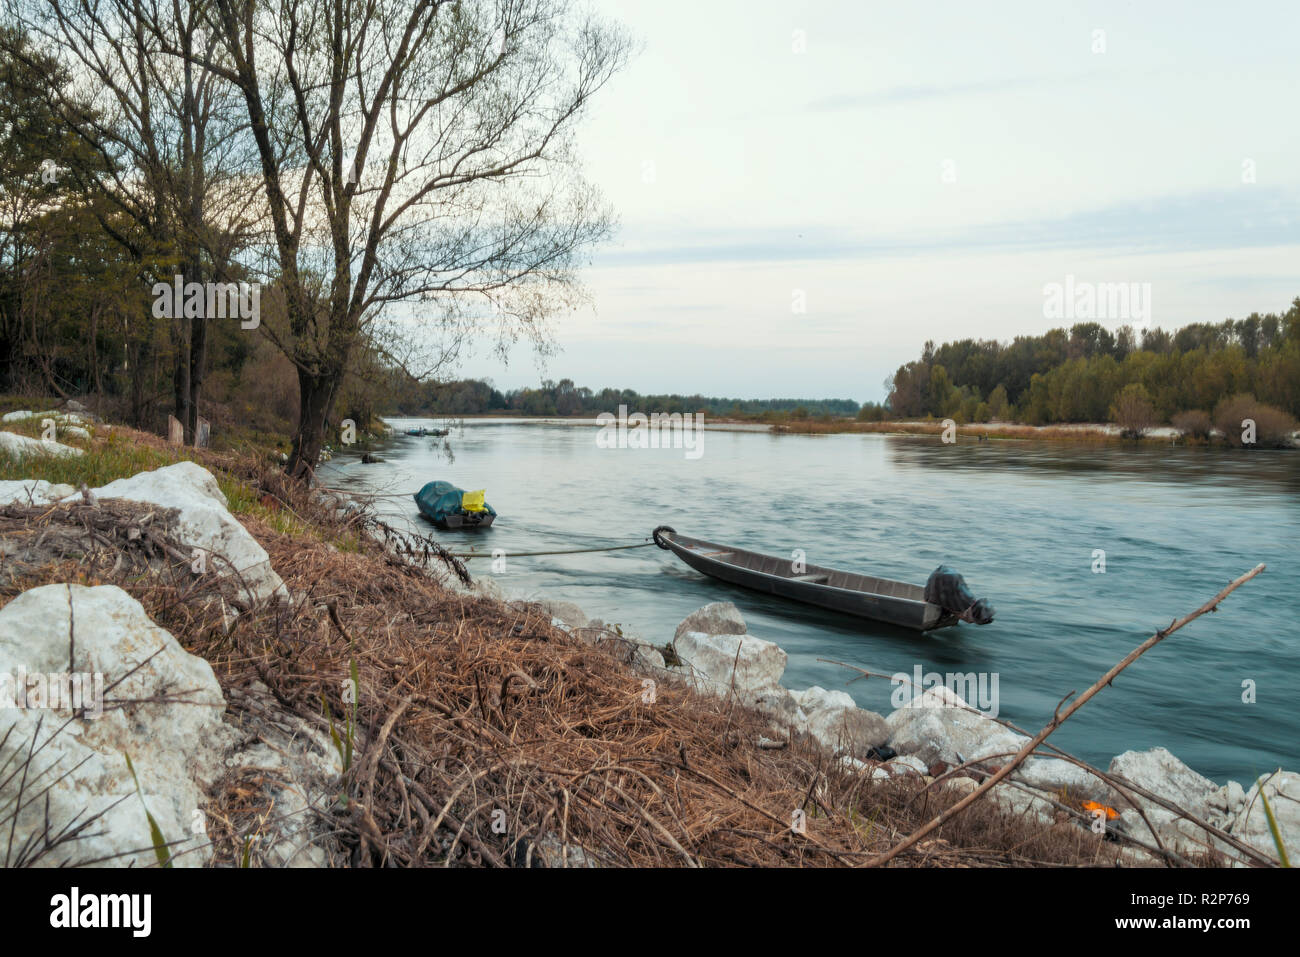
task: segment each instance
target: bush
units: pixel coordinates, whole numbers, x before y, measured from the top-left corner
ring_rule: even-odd
[[[1208,440],[1212,429],[1212,422],[1209,414],[1201,410],[1190,410],[1173,415],[1171,422],[1173,426],[1186,436],[1198,439]]]
[[[1222,432],[1229,444],[1240,447],[1247,432],[1247,420],[1254,423],[1255,430],[1254,445],[1260,447],[1286,447],[1288,438],[1298,427],[1296,420],[1284,411],[1259,402],[1251,394],[1239,394],[1223,400],[1214,408],[1214,424]]]
[[[1145,388],[1140,383],[1130,383],[1117,393],[1110,411],[1112,419],[1120,426],[1122,436],[1129,438],[1140,438],[1155,425],[1155,415],[1151,399]]]

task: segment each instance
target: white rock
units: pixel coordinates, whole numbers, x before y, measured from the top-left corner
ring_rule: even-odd
[[[501,586],[495,578],[488,576],[479,576],[473,580],[470,592],[476,596],[504,602],[507,596]]]
[[[1005,783],[1000,783],[992,788],[987,794],[987,799],[992,801],[1006,813],[1040,826],[1050,826],[1055,823],[1056,807],[1046,799]]]
[[[1261,789],[1277,823],[1282,842],[1293,865],[1300,861],[1300,773],[1280,771],[1260,777],[1246,794],[1244,804],[1233,821],[1230,832],[1236,838],[1251,845],[1275,860],[1279,860],[1278,851],[1269,827],[1263,801],[1260,797]]]
[[[1126,832],[1136,838],[1150,844],[1155,844],[1151,831],[1153,827],[1160,839],[1159,843],[1167,850],[1184,857],[1195,858],[1217,848],[1236,859],[1240,853],[1192,822],[1158,806],[1148,806],[1144,808],[1146,819],[1131,807],[1120,811],[1120,819]]]
[[[890,730],[889,745],[901,754],[914,754],[929,765],[939,761],[953,765],[968,761],[986,758],[991,766],[1004,764],[1029,741],[1027,737],[1013,732],[984,715],[957,706],[961,699],[946,688],[934,688],[891,713],[886,720]]]
[[[928,773],[928,768],[916,758],[909,756],[899,756],[887,762],[874,767],[868,778],[873,781],[896,780],[907,780],[917,783],[921,782]]]
[[[589,619],[583,610],[576,604],[572,602],[556,600],[544,600],[537,603],[545,612],[560,620],[571,628],[580,628],[587,625]]]
[[[808,718],[805,712],[800,708],[795,695],[783,687],[777,686],[755,692],[748,703],[757,710],[767,715],[784,728],[793,725],[798,731],[806,731]]]
[[[900,755],[887,762],[886,766],[892,766],[896,769],[909,769],[920,775],[924,775],[928,774],[928,766],[917,757],[910,755]]]
[[[0,452],[7,453],[19,460],[29,457],[49,456],[54,457],[80,456],[84,452],[80,449],[64,445],[55,441],[37,439],[9,432],[0,432]]]
[[[26,420],[36,414],[29,410],[18,410],[7,413],[0,417],[0,422],[7,423]]]
[[[1217,824],[1220,819],[1214,806],[1219,802],[1219,786],[1192,770],[1166,749],[1157,747],[1146,751],[1128,751],[1112,759],[1108,769],[1110,774],[1124,779],[1174,803],[1195,817]],[[1105,802],[1115,807],[1129,807],[1128,802],[1117,796]],[[1133,795],[1139,804],[1144,808],[1158,806],[1139,795]]]
[[[91,436],[90,432],[86,429],[79,426],[69,426],[63,430],[64,436],[85,440],[89,440]]]
[[[980,785],[973,779],[968,777],[960,776],[944,779],[941,786],[954,793],[960,798],[965,796],[976,789]]]
[[[1234,818],[1245,804],[1246,795],[1242,785],[1235,781],[1230,781],[1220,789],[1215,804],[1216,809],[1222,811],[1227,818]]]
[[[76,489],[66,484],[52,484],[43,480],[32,480],[10,480],[0,481],[0,505],[11,504],[48,504],[56,502],[74,493]]]
[[[281,708],[267,687],[256,680],[248,690],[231,690],[228,720],[237,723],[243,739],[253,741],[248,747],[236,748],[225,754],[224,765],[231,769],[249,769],[259,772],[254,779],[262,791],[256,799],[273,805],[276,813],[258,826],[258,839],[253,850],[259,863],[274,867],[323,867],[334,863],[328,849],[334,843],[326,833],[332,828],[330,809],[341,790],[342,759],[325,730]]]
[[[776,644],[745,634],[711,634],[689,631],[678,636],[674,643],[677,656],[703,680],[705,691],[724,696],[734,690],[743,702],[752,700],[757,693],[779,685],[787,662],[786,653]]]
[[[871,765],[864,761],[859,760],[848,755],[844,755],[836,759],[836,764],[845,772],[851,774],[859,774],[868,771],[873,771],[878,770]]]
[[[746,634],[748,629],[738,608],[732,602],[715,602],[704,606],[687,616],[678,626],[675,632],[674,641],[688,632],[697,632],[711,635]]]
[[[1113,800],[1112,789],[1097,776],[1063,759],[1047,757],[1029,757],[1013,775],[1018,780],[1057,792],[1065,792],[1067,797],[1094,800],[1106,803]],[[1127,806],[1125,801],[1121,806]]]
[[[35,747],[22,801],[40,796],[19,812],[12,845],[6,827],[0,830],[0,844],[7,845],[11,863],[22,847],[38,846],[46,815],[54,832],[101,815],[74,840],[59,844],[34,862],[46,867],[100,861],[100,866],[156,866],[145,807],[153,815],[166,841],[181,842],[172,848],[176,866],[202,866],[210,857],[202,815],[195,814],[206,802],[204,792],[221,760],[214,753],[232,738],[222,724],[224,701],[209,663],[185,652],[171,635],[151,622],[138,602],[116,586],[89,587],[57,584],[28,590],[0,610],[0,674],[101,673],[105,687],[119,681],[103,697],[122,706],[105,708],[99,717],[72,718],[72,710],[28,707],[0,709],[0,726],[14,728],[0,750],[0,766],[15,767]],[[0,815],[9,815],[20,796],[21,774],[0,785]],[[130,754],[143,795],[143,805],[122,754]]]
[[[829,691],[819,686],[814,686],[803,691],[791,692],[799,706],[809,713],[827,708],[857,707],[851,696],[845,692],[837,690]]]
[[[857,755],[865,755],[870,749],[884,744],[891,732],[884,718],[873,712],[853,706],[831,705],[808,713],[807,724],[809,733],[823,746],[835,752],[845,751]]]
[[[92,491],[100,501],[115,498],[155,504],[163,507],[180,509],[176,534],[186,546],[206,551],[208,569],[223,575],[238,573],[239,579],[256,602],[276,597],[288,599],[288,592],[272,567],[264,549],[228,510],[226,500],[212,474],[197,464],[185,461],[115,481]],[[78,501],[78,495],[65,500]]]
[[[650,644],[638,643],[634,647],[630,663],[634,669],[641,671],[658,671],[664,669],[666,665],[662,652]]]

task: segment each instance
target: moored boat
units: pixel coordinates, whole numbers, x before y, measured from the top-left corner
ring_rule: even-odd
[[[924,632],[953,625],[962,620],[985,624],[993,620],[992,610],[985,602],[975,600],[956,573],[942,565],[924,586],[815,565],[797,564],[792,560],[681,535],[667,525],[655,529],[652,536],[659,546],[674,553],[691,568],[732,584],[847,614]],[[951,604],[963,604],[962,608],[948,607],[926,599],[947,596]]]
[[[485,528],[492,525],[497,515],[494,509],[485,502],[483,490],[468,492],[444,481],[434,481],[424,485],[414,497],[420,512],[440,528],[454,529],[471,528]]]

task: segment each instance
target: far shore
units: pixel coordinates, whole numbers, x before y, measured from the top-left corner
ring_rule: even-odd
[[[1119,425],[1111,423],[1069,423],[1039,426],[1008,422],[980,422],[956,425],[958,437],[968,439],[1069,442],[1094,444],[1209,445],[1205,440],[1188,437],[1178,429],[1168,425],[1149,428],[1140,439],[1125,438]],[[866,434],[925,436],[942,435],[945,427],[941,420],[901,420],[870,422],[842,419],[812,419],[781,422],[761,422],[706,416],[702,427],[708,431],[811,435]],[[459,420],[505,424],[592,427],[598,426],[595,417],[590,415],[564,416],[534,416],[498,413],[483,413],[452,415],[451,414],[389,415],[385,419],[409,421],[426,420],[452,421]],[[1291,436],[1291,448],[1300,448],[1300,432]],[[1222,435],[1215,431],[1215,444],[1222,444]]]

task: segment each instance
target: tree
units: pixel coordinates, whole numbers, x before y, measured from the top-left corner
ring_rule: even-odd
[[[238,117],[231,112],[234,90],[204,63],[215,42],[206,21],[208,0],[101,0],[95,4],[71,0],[16,0],[9,9],[32,45],[6,44],[6,55],[34,65],[40,56],[56,61],[75,82],[47,87],[49,109],[76,137],[89,162],[61,153],[72,179],[104,199],[97,207],[101,228],[135,261],[137,278],[147,290],[178,275],[183,284],[236,279],[234,259],[254,214],[235,175],[241,161]],[[178,311],[170,320],[174,349],[173,376],[174,410],[190,440],[195,434],[207,358],[209,316]]]
[[[1001,421],[1008,417],[1010,407],[1006,388],[1000,382],[989,395],[988,404],[990,418],[994,421]]]
[[[366,337],[382,339],[392,361],[412,362],[392,348],[433,339],[423,357],[442,355],[493,322],[501,351],[523,335],[544,348],[552,316],[583,301],[576,271],[585,250],[611,234],[612,216],[575,169],[572,131],[590,99],[625,62],[629,45],[623,33],[596,19],[581,17],[566,0],[340,0],[321,6],[294,0],[212,0],[212,24],[221,41],[220,55],[192,50],[185,55],[239,88],[260,163],[262,199],[272,227],[261,244],[283,300],[285,316],[266,330],[297,367],[301,407],[287,470],[301,476],[315,466],[348,359]],[[413,328],[397,306],[435,305],[434,315]]]
[[[1155,414],[1150,397],[1145,388],[1139,383],[1130,383],[1117,393],[1111,411],[1111,418],[1120,426],[1122,436],[1130,438],[1140,438],[1155,425]]]

